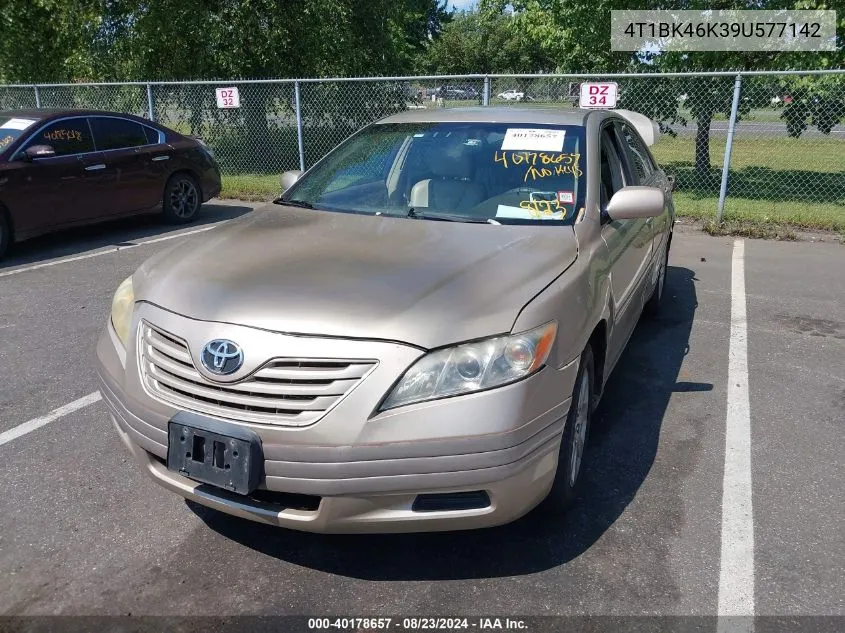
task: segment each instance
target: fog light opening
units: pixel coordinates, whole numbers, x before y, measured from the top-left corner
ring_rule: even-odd
[[[454,511],[488,508],[491,504],[489,496],[486,491],[469,491],[467,492],[439,493],[435,494],[421,494],[416,497],[412,506],[412,511],[419,512]]]

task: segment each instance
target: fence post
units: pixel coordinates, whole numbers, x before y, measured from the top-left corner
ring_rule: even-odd
[[[735,80],[733,98],[729,123],[723,166],[717,212],[717,222],[721,223],[724,215],[724,209],[728,183],[730,163],[734,133],[738,111],[741,88],[741,83],[742,77],[738,74]]]
[[[300,84],[298,80],[294,82],[295,103],[297,130],[297,135],[299,156],[300,168],[303,172],[305,169],[305,163],[303,139],[303,125],[301,112],[300,89]]]
[[[36,85],[34,88],[35,100],[36,108],[39,109],[41,108],[41,103],[39,87]]]
[[[484,79],[482,99],[482,106],[489,106],[490,86],[490,80],[489,76],[485,75]]]
[[[154,108],[153,96],[152,91],[151,84],[147,83],[146,86],[147,102],[148,108],[149,120],[155,121]]]

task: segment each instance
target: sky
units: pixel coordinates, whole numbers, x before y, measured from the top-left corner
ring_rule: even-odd
[[[461,10],[469,9],[476,4],[476,0],[449,0],[448,5],[449,9],[454,8]]]

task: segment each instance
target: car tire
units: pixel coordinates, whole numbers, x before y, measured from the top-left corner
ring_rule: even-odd
[[[594,356],[589,344],[581,355],[570,407],[566,420],[559,449],[557,469],[551,490],[540,506],[542,513],[548,516],[559,516],[569,508],[575,500],[582,477],[585,450],[592,418],[595,399],[594,378]]]
[[[11,228],[7,217],[2,209],[0,209],[0,261],[4,257],[12,241]]]
[[[668,243],[658,273],[658,279],[652,294],[645,304],[643,311],[646,315],[653,318],[659,316],[665,287],[665,279],[668,266],[669,248]]]
[[[198,216],[202,201],[202,195],[199,185],[194,177],[187,173],[179,172],[170,177],[164,189],[162,205],[162,214],[165,222],[172,224],[183,224],[191,222]]]

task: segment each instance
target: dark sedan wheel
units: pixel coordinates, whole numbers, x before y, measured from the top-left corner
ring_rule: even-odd
[[[190,174],[180,173],[171,177],[164,190],[163,207],[164,218],[167,222],[176,224],[192,222],[197,216],[202,202],[199,187],[195,179]]]
[[[10,244],[12,238],[11,231],[8,221],[3,211],[0,209],[0,259],[2,259],[6,252]]]
[[[582,354],[573,392],[570,408],[565,425],[559,451],[557,470],[552,488],[548,496],[541,505],[542,513],[554,516],[559,515],[569,507],[575,499],[583,470],[583,459],[593,412],[594,400],[594,356],[589,344]]]

